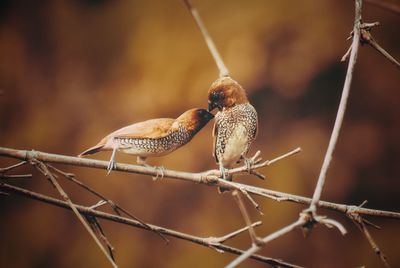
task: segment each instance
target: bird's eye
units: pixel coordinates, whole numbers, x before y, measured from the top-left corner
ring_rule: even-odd
[[[213,95],[213,99],[219,101],[224,99],[224,97],[225,97],[223,92],[219,91],[218,92],[214,92]]]

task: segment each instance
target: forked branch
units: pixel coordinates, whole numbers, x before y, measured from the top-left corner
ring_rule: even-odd
[[[198,184],[204,184],[209,186],[222,187],[228,188],[232,190],[243,188],[249,193],[268,198],[280,202],[291,202],[308,205],[311,203],[311,199],[307,197],[291,194],[253,186],[236,182],[230,182],[220,179],[213,175],[205,176],[206,172],[194,173],[164,169],[164,179],[176,179]],[[33,158],[48,163],[57,163],[59,164],[101,169],[107,170],[108,161],[96,160],[56,154],[52,154],[38,151],[26,150],[22,150],[0,147],[0,156],[9,157],[24,160],[28,160]],[[317,205],[322,208],[328,209],[346,214],[349,211],[356,212],[363,215],[396,219],[400,220],[400,213],[396,212],[379,210],[366,208],[353,205],[342,204],[324,201],[319,201]],[[140,174],[152,176],[156,176],[158,171],[150,167],[118,163],[115,170],[121,172]],[[268,162],[277,164],[273,159]],[[274,159],[282,159],[281,156]],[[231,187],[232,183],[236,187]]]
[[[133,219],[96,210],[85,206],[74,204],[74,206],[82,215],[94,217],[111,221],[147,230],[151,229],[153,231],[159,232],[166,236],[173,237],[191,242],[200,245],[212,248],[217,249],[221,252],[226,252],[238,255],[242,254],[245,251],[225,245],[221,243],[215,243],[215,241],[205,238],[192,235],[162,227],[150,224],[146,225],[146,226],[139,222]],[[66,209],[71,210],[71,208],[67,202],[25,189],[7,184],[0,181],[0,190],[10,194],[15,194],[52,205]],[[274,267],[301,267],[278,260],[258,255],[253,255],[249,258],[269,264]]]

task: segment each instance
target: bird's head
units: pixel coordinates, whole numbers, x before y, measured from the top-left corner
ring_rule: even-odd
[[[214,118],[214,115],[207,111],[206,109],[195,108],[189,110],[185,112],[181,115],[175,120],[175,123],[182,126],[189,131],[194,131],[195,133],[202,129],[210,120]]]
[[[227,108],[232,107],[236,105],[248,102],[245,91],[241,86],[241,85],[231,78],[229,77],[222,77],[215,81],[211,86],[208,92],[208,111],[212,111],[216,108],[221,111],[223,108]]]

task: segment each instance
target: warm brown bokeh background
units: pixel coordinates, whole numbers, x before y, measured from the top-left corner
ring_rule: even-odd
[[[104,135],[127,124],[155,117],[176,117],[184,110],[194,107],[205,107],[207,87],[217,78],[218,71],[193,20],[181,1],[111,1],[101,0],[71,1],[9,1],[0,3],[0,88],[1,146],[75,155],[95,143]],[[353,1],[347,0],[271,1],[194,1],[234,78],[244,86],[259,115],[260,131],[252,152],[260,148],[264,158],[271,158],[301,145],[304,152],[263,171],[269,179],[262,183],[253,177],[242,177],[240,181],[281,191],[311,196],[327,145],[339,100],[347,64],[339,62],[350,43],[347,39],[353,23]],[[345,121],[322,199],[358,205],[367,198],[371,208],[399,210],[400,116],[400,71],[370,47],[361,47]],[[148,222],[201,236],[219,236],[243,226],[243,219],[229,194],[218,195],[216,189],[174,180],[151,181],[150,177],[113,172],[109,177],[104,170],[61,167]],[[70,212],[30,200],[12,196],[0,196],[0,267],[107,267],[107,262],[84,229]],[[267,256],[310,267],[377,267],[381,265],[364,238],[350,221],[341,215],[320,210],[344,223],[349,232],[344,238],[336,231],[318,226],[307,239],[298,230],[269,244],[260,252]],[[232,260],[234,255],[224,254],[173,238],[168,246],[152,233],[104,221],[104,228],[116,250],[116,258],[121,267],[220,267]],[[210,123],[191,143],[169,156],[149,161],[153,164],[181,170],[200,171],[216,167],[211,155],[212,141]],[[400,49],[399,15],[365,4],[363,11],[364,20],[370,22],[378,20],[383,24],[373,32],[379,43],[399,59]],[[266,214],[262,217],[251,209],[253,219],[265,222],[257,233],[267,234],[295,220],[303,206],[257,198]],[[399,223],[393,220],[372,219],[384,229],[371,231],[393,266],[400,266]],[[25,170],[34,174],[34,179],[13,181],[17,185],[57,196],[51,186],[34,171]],[[95,199],[69,183],[62,182],[75,201],[87,205],[95,203]],[[250,243],[248,235],[244,234],[228,243],[246,249]],[[120,162],[135,162],[135,157],[118,155]],[[262,267],[257,262],[249,261],[244,267]],[[1,158],[1,167],[16,161]],[[95,158],[108,159],[109,153],[101,153]]]

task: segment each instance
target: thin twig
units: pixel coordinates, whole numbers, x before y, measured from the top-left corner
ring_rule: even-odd
[[[253,243],[251,247],[241,255],[234,260],[226,266],[224,267],[227,268],[232,268],[236,267],[242,262],[247,259],[261,249],[261,248],[260,244],[264,244],[265,244],[284,235],[301,226],[306,223],[305,222],[305,221],[301,216],[297,221],[271,234],[261,239],[261,243],[259,244],[255,244]]]
[[[208,243],[206,239],[188,234],[150,224],[149,227],[154,231],[156,230],[162,234],[184,240],[204,246],[217,248],[224,252],[227,252],[238,255],[242,254],[244,251],[239,249],[221,244],[216,245]],[[4,192],[16,194],[21,196],[39,201],[69,210],[71,210],[71,208],[67,202],[25,189],[0,182],[0,189],[4,191]],[[79,212],[85,215],[93,216],[99,218],[135,227],[147,230],[150,230],[145,226],[144,226],[138,221],[128,218],[92,209],[91,208],[75,204],[74,205]],[[254,255],[250,258],[275,266],[282,267],[300,267],[282,261],[258,255]]]
[[[258,221],[251,224],[249,225],[251,226],[246,226],[240,229],[230,233],[221,237],[208,237],[204,239],[209,243],[214,244],[223,243],[232,238],[233,238],[242,233],[250,228],[253,228],[262,224],[262,222],[260,221]]]
[[[98,237],[100,237],[105,245],[107,246],[111,259],[115,262],[114,251],[115,251],[114,248],[107,238],[101,226],[96,217],[90,216],[85,216],[86,219],[91,226],[93,230],[97,233]]]
[[[33,159],[29,160],[32,161],[39,171],[41,171],[57,190],[62,198],[66,201],[71,209],[88,232],[101,250],[104,254],[113,267],[118,267],[99,240],[97,236],[96,236],[91,228],[79,212],[75,205],[74,205],[69,197],[58,182],[57,181],[55,177],[49,170],[45,164],[37,160]]]
[[[5,175],[0,173],[0,178],[3,179],[8,179],[23,178],[32,178],[32,174],[19,174],[9,175]]]
[[[251,247],[243,254],[230,263],[227,267],[231,268],[236,267],[250,256],[260,250],[263,245],[301,226],[303,230],[307,231],[311,230],[312,226],[318,222],[329,227],[333,226],[337,227],[344,235],[346,231],[342,225],[338,222],[316,214],[317,206],[320,200],[321,195],[326,178],[327,171],[330,165],[335,147],[343,120],[350,88],[353,73],[357,55],[360,37],[361,13],[362,0],[355,0],[356,5],[354,29],[354,36],[351,51],[349,65],[341,99],[337,115],[329,144],[314,193],[309,208],[301,213],[297,221],[261,239],[262,243],[258,244],[253,243]]]
[[[9,167],[1,168],[0,169],[0,174],[3,174],[11,170],[21,166],[27,164],[27,161],[22,161],[18,163],[10,166]]]
[[[328,147],[318,179],[317,185],[314,192],[310,206],[310,211],[315,215],[317,204],[320,199],[321,195],[326,179],[326,175],[332,159],[334,150],[337,142],[340,130],[342,125],[345,112],[354,70],[358,52],[360,36],[361,14],[362,0],[355,0],[355,17],[354,28],[353,30],[354,34],[348,67],[346,77],[343,88],[342,95],[339,106],[334,126],[329,143]]]
[[[220,183],[222,183],[222,185],[228,185],[230,189],[235,189],[235,191],[239,191],[251,202],[254,207],[260,214],[261,215],[263,215],[263,213],[260,208],[260,206],[249,194],[244,188],[240,187],[238,187],[235,183],[225,180],[224,181]]]
[[[93,194],[110,205],[113,210],[119,215],[121,216],[121,212],[125,213],[125,214],[133,219],[138,221],[142,223],[144,225],[148,225],[144,221],[135,216],[128,211],[121,207],[113,201],[107,198],[90,187],[86,185],[80,181],[76,179],[74,174],[64,172],[61,170],[49,164],[48,163],[48,167],[52,169],[62,175],[69,180],[73,182],[84,189]],[[155,233],[158,235],[167,243],[169,242],[161,233],[157,232]]]
[[[261,163],[255,164],[251,166],[252,171],[253,170],[258,169],[268,166],[269,166],[289,157],[301,152],[301,148],[299,147],[289,152],[279,156],[271,160],[267,160]],[[247,167],[248,166],[244,165],[243,166],[235,168],[229,170],[230,174],[234,174],[238,173],[247,172]]]
[[[369,243],[375,254],[377,254],[380,259],[384,265],[384,266],[389,268],[390,267],[389,263],[388,263],[385,255],[380,249],[372,237],[368,229],[365,224],[365,220],[358,214],[354,213],[348,215],[349,217],[355,224],[364,235]]]
[[[248,228],[249,233],[251,240],[253,244],[257,244],[259,241],[251,222],[249,214],[240,195],[238,190],[236,190],[232,192],[232,196],[233,196],[238,206]]]
[[[217,187],[222,186],[231,189],[245,189],[248,193],[257,195],[281,202],[291,202],[308,205],[311,203],[311,199],[307,197],[291,194],[234,182],[228,182],[236,186],[234,187],[225,183],[227,181],[218,179],[216,176],[205,177],[204,172],[198,173],[194,173],[172,170],[164,169],[164,179],[171,178],[198,184],[203,184]],[[34,158],[41,161],[68,165],[102,169],[107,170],[108,161],[104,161],[92,159],[88,159],[36,151],[20,150],[0,147],[0,156],[10,157],[23,160],[26,160]],[[396,212],[365,208],[353,205],[342,204],[324,201],[319,201],[317,205],[322,208],[333,210],[342,213],[346,213],[350,210],[357,213],[365,215],[395,219],[400,220],[400,213]],[[136,165],[124,164],[116,164],[116,171],[146,175],[153,176],[157,175],[154,169]]]
[[[191,14],[199,28],[208,47],[216,63],[219,70],[219,77],[224,77],[229,76],[229,72],[222,59],[215,45],[213,40],[209,34],[197,10],[190,2],[190,0],[184,0],[184,2],[189,10]]]
[[[363,41],[367,42],[368,44],[380,53],[398,68],[400,68],[400,63],[384,49],[378,44],[371,34],[369,30],[365,30],[363,29],[361,33],[362,33],[362,37]]]

